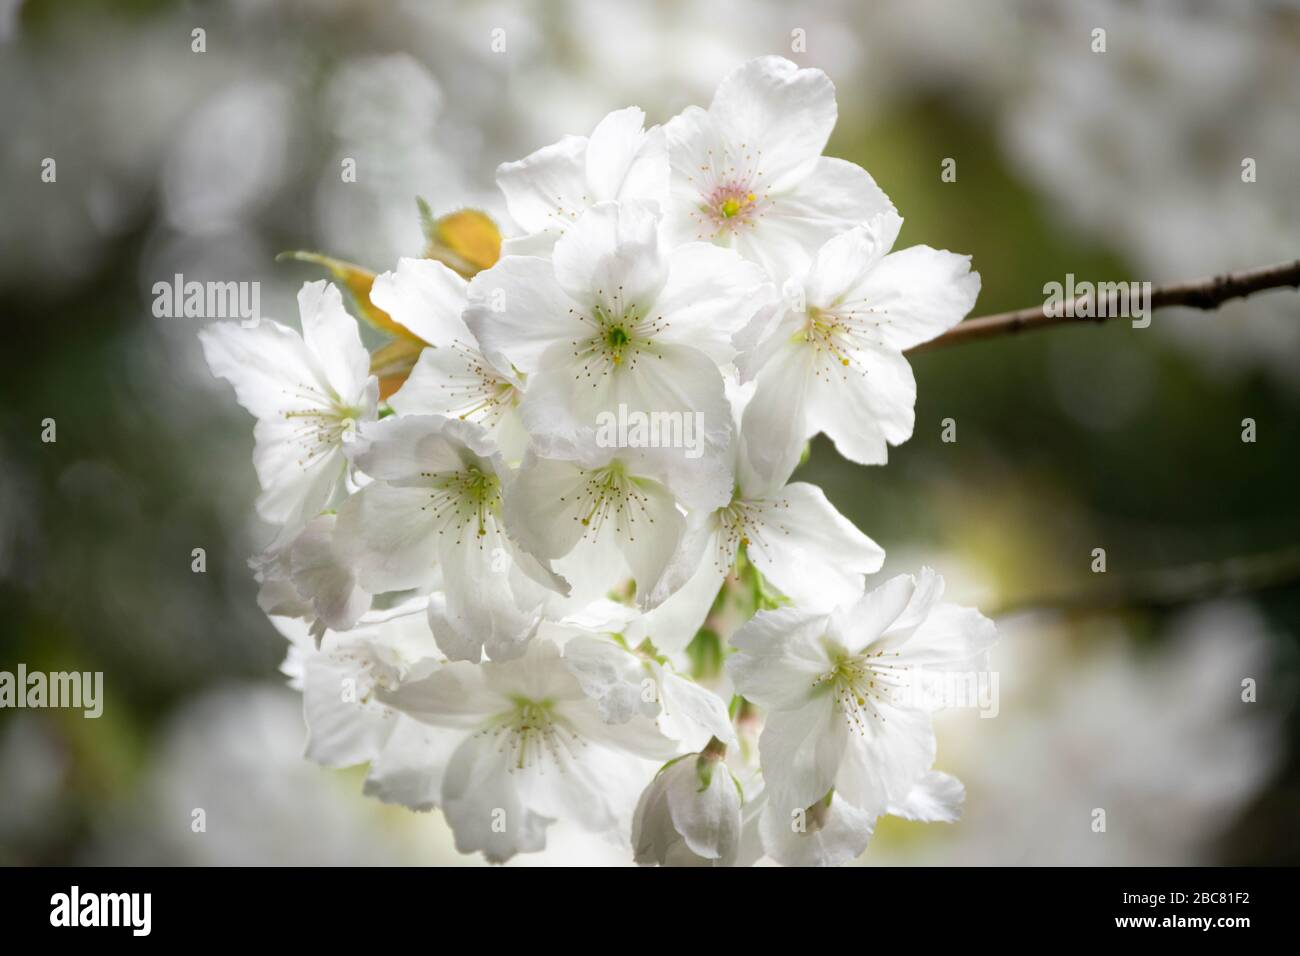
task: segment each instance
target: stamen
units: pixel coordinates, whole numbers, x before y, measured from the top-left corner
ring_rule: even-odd
[[[880,348],[883,344],[883,337],[879,331],[888,321],[888,312],[871,308],[847,309],[842,307],[833,309],[809,308],[807,322],[796,338],[813,347],[815,353],[814,374],[829,383],[835,375],[842,381],[847,380],[849,374],[867,375],[868,371],[858,357],[862,352]]]
[[[871,720],[886,721],[881,705],[893,704],[895,695],[909,687],[908,681],[910,666],[889,659],[899,657],[899,651],[888,653],[882,649],[841,659],[832,670],[814,679],[813,688],[828,685],[836,704],[836,708],[851,730],[860,735],[867,736],[871,734]]]
[[[575,378],[590,380],[592,387],[598,387],[603,379],[619,368],[634,369],[643,354],[662,359],[662,354],[656,347],[655,338],[672,325],[660,315],[650,316],[638,303],[625,301],[623,287],[619,286],[608,298],[603,289],[596,291],[597,303],[592,306],[590,315],[571,307],[570,314],[592,330],[590,334],[570,342],[578,366]]]
[[[635,479],[628,475],[621,464],[616,461],[609,465],[583,473],[586,479],[573,502],[563,495],[559,500],[565,506],[576,506],[574,518],[584,527],[582,538],[595,540],[608,520],[613,519],[616,534],[631,542],[636,541],[638,525],[642,522],[653,524],[654,519],[649,510],[649,498],[638,486]]]
[[[561,773],[567,772],[567,762],[577,758],[581,749],[587,747],[587,742],[576,734],[563,718],[556,714],[551,701],[520,698],[515,701],[512,709],[497,716],[479,735],[490,735],[497,741],[497,752],[510,754],[509,773],[536,768],[538,773],[544,774],[549,762]]]
[[[752,229],[772,209],[774,202],[769,192],[761,165],[761,150],[752,150],[742,143],[737,149],[726,145],[719,150],[707,149],[708,162],[698,168],[698,175],[688,175],[688,181],[698,190],[699,200],[698,208],[690,213],[697,226],[697,239],[710,241],[737,234],[743,229]]]
[[[344,436],[355,429],[360,410],[345,405],[334,395],[327,395],[318,388],[307,384],[301,384],[284,390],[286,394],[305,402],[308,407],[282,411],[283,420],[298,423],[289,438],[303,449],[296,463],[306,470],[343,443]]]
[[[437,534],[442,535],[450,531],[456,535],[455,545],[463,543],[465,529],[473,529],[476,538],[481,539],[487,535],[490,522],[495,521],[501,506],[500,482],[495,475],[483,472],[475,468],[456,472],[424,472],[420,476],[430,481],[429,502],[421,507],[421,511],[431,511],[442,521]]]

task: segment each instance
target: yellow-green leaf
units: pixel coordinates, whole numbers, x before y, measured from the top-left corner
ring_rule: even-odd
[[[398,338],[377,349],[371,353],[371,373],[379,377],[380,399],[386,399],[403,385],[425,345],[421,342],[417,342],[404,338]]]
[[[375,277],[375,273],[355,264],[318,253],[298,250],[281,253],[276,260],[290,259],[321,265],[328,269],[334,278],[345,286],[353,298],[363,318],[376,328],[398,338],[423,345],[423,340],[404,326],[395,321],[390,315],[373,304],[370,299],[370,293]]]
[[[462,209],[439,218],[434,218],[427,203],[422,198],[418,200],[422,224],[428,243],[425,254],[427,258],[439,260],[465,277],[469,277],[495,264],[499,259],[502,239],[498,227],[486,213],[475,209]]]

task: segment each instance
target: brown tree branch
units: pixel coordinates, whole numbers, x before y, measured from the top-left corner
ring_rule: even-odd
[[[1249,296],[1262,291],[1287,287],[1300,288],[1300,260],[1287,263],[1223,275],[1209,279],[1184,282],[1153,288],[1150,294],[1150,310],[1178,306],[1212,311],[1228,300]],[[911,354],[966,342],[1068,324],[1104,322],[1117,311],[1113,306],[1103,310],[1107,315],[1082,318],[1060,312],[1048,312],[1045,304],[966,320],[935,339],[907,350]],[[1075,303],[1085,302],[1082,295]]]

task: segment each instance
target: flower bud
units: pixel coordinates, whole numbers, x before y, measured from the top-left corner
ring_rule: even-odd
[[[739,787],[725,764],[725,747],[715,737],[702,752],[689,754],[665,765],[642,794],[634,815],[632,839],[636,863],[681,866],[728,866],[734,864],[739,848],[741,825],[741,797]]]

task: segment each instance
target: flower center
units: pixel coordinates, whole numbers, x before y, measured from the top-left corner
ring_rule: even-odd
[[[516,698],[512,709],[501,715],[489,730],[497,740],[498,752],[510,754],[510,772],[521,771],[552,761],[564,772],[566,757],[572,758],[585,743],[554,713],[553,701]]]
[[[592,330],[588,336],[574,341],[575,356],[579,361],[577,372],[579,378],[603,377],[619,366],[633,367],[643,351],[655,356],[654,337],[668,325],[661,316],[651,317],[639,303],[625,301],[623,289],[620,285],[608,299],[603,290],[596,290],[597,303],[593,305],[589,316],[573,308],[569,312]]]
[[[855,363],[855,353],[881,347],[882,339],[879,329],[887,318],[888,313],[872,308],[850,309],[837,308],[827,309],[810,306],[807,311],[807,320],[791,340],[809,345],[814,349],[816,374],[829,382],[832,371],[838,366],[841,370],[852,367],[862,375],[867,371],[860,361]],[[840,372],[841,377],[849,373]]]
[[[738,489],[730,504],[717,510],[720,529],[718,553],[714,563],[719,570],[729,570],[738,552],[743,548],[748,553],[768,554],[773,538],[791,534],[782,514],[790,506],[787,499],[743,499]]]
[[[296,461],[299,466],[306,469],[347,439],[348,435],[354,432],[361,410],[332,403],[327,407],[308,408],[295,410],[286,410],[282,413],[285,420],[295,422],[297,426],[293,433],[293,439],[303,450],[302,456]]]
[[[900,652],[877,651],[841,658],[831,670],[814,680],[813,687],[828,686],[837,706],[838,711],[852,730],[862,735],[869,735],[872,720],[886,721],[881,705],[894,703],[894,694],[907,687],[908,665],[897,663],[888,658],[897,658]]]
[[[520,396],[513,383],[496,372],[475,348],[468,347],[457,341],[452,343],[449,348],[459,358],[465,374],[442,376],[438,384],[439,390],[448,399],[449,412],[462,420],[472,421],[488,428],[496,425],[509,409],[518,404]]]
[[[615,533],[629,542],[636,542],[638,522],[645,521],[653,525],[654,519],[648,513],[649,498],[638,486],[637,479],[627,473],[621,461],[615,460],[608,465],[586,472],[584,482],[573,501],[564,496],[559,499],[562,504],[575,508],[574,518],[584,527],[583,537],[598,536],[607,521],[612,520],[615,526]]]
[[[716,241],[734,236],[745,228],[753,228],[772,209],[774,201],[768,190],[768,180],[763,168],[763,151],[745,142],[721,144],[707,149],[702,163],[686,173],[685,178],[698,197],[698,202],[688,211],[696,229],[696,238],[703,241]]]
[[[743,225],[748,224],[752,225],[762,214],[762,202],[759,197],[747,183],[731,181],[720,184],[705,196],[704,204],[706,213],[718,231],[729,229],[734,233]]]
[[[488,524],[499,511],[501,503],[500,483],[497,475],[472,467],[464,471],[453,472],[421,473],[431,484],[429,502],[420,510],[431,510],[443,522],[437,533],[442,535],[450,531],[456,535],[455,544],[463,543],[465,529],[473,529],[476,538],[483,538],[488,532]]]
[[[620,352],[631,340],[626,330],[620,325],[616,325],[606,329],[605,340],[610,349],[616,352]]]

